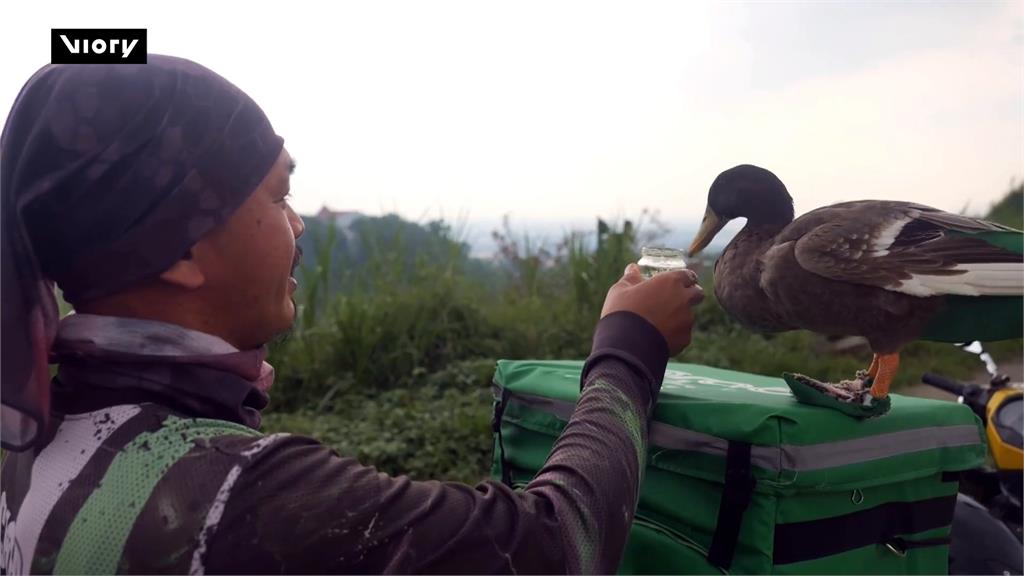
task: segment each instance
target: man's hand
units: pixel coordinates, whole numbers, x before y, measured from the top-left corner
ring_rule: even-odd
[[[691,269],[661,273],[650,279],[645,279],[636,264],[630,264],[621,279],[611,287],[607,294],[601,314],[601,318],[614,312],[626,311],[638,314],[657,328],[667,341],[671,357],[677,354],[690,344],[693,319],[692,307],[697,305],[703,298],[703,292],[698,283],[697,275]]]

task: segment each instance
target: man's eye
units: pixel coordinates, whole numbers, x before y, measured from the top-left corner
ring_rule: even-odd
[[[288,192],[277,201],[279,203],[287,202],[291,197],[292,196],[290,192]]]

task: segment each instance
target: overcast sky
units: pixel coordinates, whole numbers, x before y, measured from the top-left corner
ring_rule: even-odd
[[[248,92],[263,108],[300,165],[293,179],[294,203],[302,213],[316,212],[321,205],[377,213],[395,211],[413,219],[434,216],[492,219],[507,213],[520,220],[586,222],[598,215],[635,217],[643,208],[658,209],[670,225],[697,220],[703,212],[707,188],[719,172],[738,163],[756,163],[778,173],[793,194],[798,213],[833,202],[863,198],[909,199],[949,210],[983,211],[1022,175],[1024,144],[1024,38],[1021,2],[897,3],[893,2],[745,3],[651,2],[298,2],[175,2],[14,2],[4,6],[0,99],[4,118],[22,83],[49,58],[49,28],[147,27],[149,51],[187,57],[210,67]]]

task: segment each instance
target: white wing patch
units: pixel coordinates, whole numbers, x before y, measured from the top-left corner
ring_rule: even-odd
[[[943,276],[935,275],[917,274],[897,285],[886,287],[890,290],[921,297],[940,295],[991,296],[1024,296],[1024,261],[1007,263],[983,263],[961,264],[950,269],[966,271],[962,274]]]
[[[904,227],[920,215],[920,211],[909,211],[906,217],[894,220],[886,227],[882,229],[877,237],[872,240],[867,252],[867,256],[874,257],[881,257],[889,254],[889,249]]]

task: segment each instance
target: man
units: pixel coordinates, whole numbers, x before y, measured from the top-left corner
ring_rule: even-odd
[[[521,493],[493,481],[471,486],[388,477],[305,437],[257,432],[274,372],[264,361],[266,342],[291,327],[301,220],[287,203],[292,159],[258,106],[238,88],[194,62],[152,54],[147,65],[45,66],[23,88],[7,120],[0,145],[3,228],[3,443],[7,449],[0,502],[3,571],[8,573],[525,572],[615,572],[637,503],[650,416],[668,358],[689,344],[693,306],[702,296],[693,273],[668,273],[645,281],[634,264],[608,294],[581,383],[583,390],[576,411],[538,477]],[[57,323],[51,283],[56,283],[78,312]],[[48,360],[60,365],[55,379],[49,379]]]

